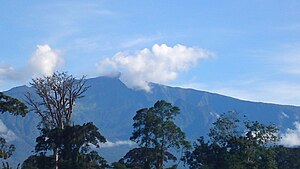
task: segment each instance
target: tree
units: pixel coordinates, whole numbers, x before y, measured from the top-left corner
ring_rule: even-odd
[[[276,155],[276,160],[278,169],[299,169],[300,167],[300,148],[298,147],[289,147],[277,146],[279,147],[275,147]]]
[[[130,168],[127,166],[126,165],[126,164],[119,162],[113,162],[110,167],[110,168],[115,169],[132,169]]]
[[[13,115],[19,115],[23,117],[28,113],[28,109],[26,105],[17,99],[6,95],[1,92],[0,93],[0,113],[4,113],[7,112]],[[15,150],[15,146],[13,144],[9,145],[7,143],[5,139],[1,137],[0,138],[0,158],[6,159],[10,157]],[[3,163],[3,168],[10,168],[8,163],[6,162],[7,163]]]
[[[6,95],[1,92],[0,93],[0,113],[4,113],[7,112],[13,115],[21,115],[23,118],[28,112],[28,107],[23,103],[17,99]]]
[[[163,100],[155,102],[154,107],[141,109],[137,111],[133,119],[134,121],[133,126],[134,130],[130,139],[138,143],[139,147],[132,150],[127,153],[122,160],[123,162],[128,164],[131,166],[139,166],[139,168],[155,168],[160,169],[164,167],[164,163],[171,160],[176,162],[177,158],[169,151],[171,147],[177,150],[184,147],[188,147],[189,143],[185,139],[185,134],[181,130],[174,122],[174,117],[179,114],[180,111],[179,108]]]
[[[55,165],[55,162],[53,156],[50,156],[50,157],[43,154],[35,154],[37,155],[32,155],[27,158],[23,163],[21,167],[21,169],[53,169]]]
[[[187,151],[186,150],[185,155],[182,159],[186,165],[187,164],[188,164],[190,169],[213,169],[218,168],[222,165],[222,168],[229,168],[228,165],[229,167],[228,158],[227,160],[228,153],[226,149],[226,147],[220,147],[218,144],[205,141],[204,137],[200,137],[194,144],[193,147],[194,147],[193,151]]]
[[[14,168],[10,166],[8,162],[4,162],[6,163],[2,162],[2,169],[12,169]],[[17,169],[19,169],[20,164],[18,164],[16,168]]]
[[[8,145],[5,139],[1,137],[0,138],[0,158],[6,159],[10,157],[12,154],[14,150],[15,152],[15,146],[13,145]]]
[[[29,93],[26,94],[27,102],[31,107],[34,112],[38,113],[42,120],[43,127],[52,129],[53,128],[59,128],[63,129],[65,125],[71,125],[71,116],[73,112],[75,103],[76,100],[83,97],[83,93],[89,88],[85,84],[85,77],[80,78],[82,79],[77,80],[71,75],[64,72],[62,73],[57,72],[52,74],[52,76],[45,76],[41,78],[32,79],[31,86],[36,90],[36,94],[40,97],[36,99]]]
[[[83,93],[89,88],[85,86],[85,79],[84,75],[81,79],[77,80],[71,75],[64,72],[62,73],[57,72],[52,74],[52,76],[46,76],[39,78],[33,79],[31,85],[36,91],[38,98],[35,98],[32,94],[28,93],[26,94],[27,102],[34,112],[38,113],[41,118],[41,128],[54,129],[56,128],[63,129],[67,126],[71,125],[71,118],[74,108],[75,101],[80,98],[83,97]],[[58,147],[53,148],[53,153],[55,157],[56,169],[58,168],[57,164],[59,159],[58,152]]]
[[[53,156],[47,157],[47,152],[53,150],[54,148],[58,148],[58,154],[61,156],[57,164],[60,168],[69,169],[92,169],[105,168],[107,165],[105,160],[95,151],[91,150],[90,146],[92,145],[97,148],[101,142],[106,142],[106,140],[100,133],[97,128],[92,122],[81,125],[67,126],[63,129],[57,128],[53,129],[49,129],[45,128],[41,130],[43,134],[36,139],[37,144],[35,148],[35,152],[39,155],[32,156],[27,159],[22,166],[24,169],[29,166],[39,168],[54,168],[53,163],[51,163]],[[47,164],[44,163],[45,159],[49,159]]]
[[[211,129],[210,127],[209,137],[211,138],[212,142],[219,144],[221,146],[229,146],[228,144],[230,140],[234,140],[233,139],[238,137],[242,134],[242,130],[241,130],[239,125],[240,121],[236,112],[230,112],[227,114],[223,114],[213,123],[213,127]]]
[[[273,147],[278,140],[277,134],[278,130],[276,126],[272,125],[265,125],[255,121],[244,120],[242,124],[235,112],[229,112],[231,113],[221,115],[213,125],[209,134],[211,142],[205,143],[204,139],[200,138],[197,143],[194,144],[194,151],[187,151],[183,159],[187,165],[188,165],[192,168],[203,168],[208,169],[218,168],[215,164],[223,161],[222,168],[238,169],[239,168],[251,169],[256,168],[266,168],[271,169],[276,168],[275,152]]]

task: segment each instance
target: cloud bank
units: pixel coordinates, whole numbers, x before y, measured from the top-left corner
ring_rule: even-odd
[[[0,80],[9,80],[20,81],[37,76],[45,75],[48,76],[52,74],[56,69],[63,65],[64,61],[59,52],[55,51],[48,45],[37,45],[37,49],[29,59],[27,65],[21,68],[16,68],[12,66],[1,66],[0,64]]]
[[[7,142],[9,142],[15,140],[17,137],[13,131],[9,130],[6,126],[2,121],[1,119],[0,121],[0,137],[4,138]]]
[[[100,146],[102,148],[108,148],[120,146],[125,145],[129,146],[133,146],[137,144],[136,143],[129,140],[122,140],[124,141],[120,141],[112,142],[108,141],[104,143],[101,143]]]
[[[56,69],[63,64],[63,60],[60,56],[58,52],[52,50],[49,45],[37,45],[37,48],[35,52],[32,56],[29,61],[29,64],[32,70],[32,73],[37,73],[43,75],[50,76],[55,70]]]
[[[300,122],[296,122],[294,123],[295,129],[290,129],[288,128],[285,133],[281,135],[282,138],[280,142],[281,144],[289,147],[298,146],[300,146]]]
[[[111,58],[107,58],[101,61],[97,66],[98,72],[102,75],[106,75],[113,76],[118,74],[118,72],[121,72],[121,76],[120,78],[128,87],[146,90],[146,91],[150,91],[151,89],[148,82],[162,83],[166,83],[170,81],[175,80],[178,76],[180,72],[187,71],[198,63],[200,59],[208,58],[213,55],[213,53],[204,49],[188,47],[183,45],[178,44],[172,47],[170,47],[165,44],[160,45],[156,44],[150,49],[146,48],[142,50],[138,51],[134,54],[129,54],[121,52],[116,54]]]

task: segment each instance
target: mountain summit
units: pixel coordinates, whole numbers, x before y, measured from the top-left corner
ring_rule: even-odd
[[[236,111],[252,120],[257,120],[265,124],[274,123],[283,131],[288,128],[291,128],[294,122],[298,119],[300,112],[300,107],[245,101],[217,94],[189,89],[185,89],[167,86],[151,83],[152,92],[147,92],[140,90],[134,90],[127,87],[117,78],[101,77],[87,79],[86,84],[91,87],[84,94],[84,97],[78,100],[73,116],[73,120],[75,124],[81,124],[85,122],[92,122],[99,128],[101,133],[108,139],[109,143],[100,149],[100,153],[109,161],[115,161],[121,158],[125,154],[132,144],[128,141],[132,131],[133,116],[138,109],[152,106],[158,100],[165,100],[180,108],[181,112],[176,119],[176,122],[186,134],[189,140],[194,140],[201,136],[206,136],[211,125],[221,113],[229,111]],[[35,138],[40,134],[36,127],[39,121],[39,117],[33,113],[29,113],[25,118],[12,116],[8,114],[4,114],[0,115],[0,135],[16,145],[17,149],[12,159],[14,162],[21,162],[31,154],[34,149]],[[22,101],[25,93],[29,92],[34,93],[32,88],[25,86],[19,86],[3,93],[7,95],[18,98]]]

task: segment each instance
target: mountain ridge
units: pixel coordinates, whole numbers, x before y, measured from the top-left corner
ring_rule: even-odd
[[[266,123],[274,123],[282,130],[293,127],[293,122],[299,120],[300,107],[289,105],[282,105],[270,103],[256,102],[242,100],[231,97],[209,92],[177,87],[173,87],[152,83],[149,84],[152,88],[151,92],[146,92],[142,90],[136,90],[128,88],[120,79],[107,77],[95,77],[86,80],[86,85],[90,86],[88,90],[83,94],[86,96],[80,99],[76,102],[76,107],[72,116],[72,120],[77,124],[80,124],[91,121],[99,128],[101,133],[111,142],[129,140],[132,130],[132,118],[137,110],[147,107],[151,107],[158,100],[165,100],[180,108],[181,112],[176,119],[176,124],[181,127],[191,141],[196,139],[201,135],[206,136],[210,126],[220,114],[232,110],[236,111],[252,120],[257,120]],[[33,113],[29,113],[25,118],[12,116],[7,113],[0,115],[0,118],[4,125],[16,135],[16,139],[13,142],[17,148],[14,159],[19,162],[23,160],[34,150],[35,138],[40,134],[36,127],[39,121],[39,117]],[[124,145],[119,147],[103,148],[100,151],[110,162],[118,160],[129,150],[129,146]],[[34,93],[33,88],[24,85],[16,87],[4,92],[6,94],[19,99],[22,101],[26,92]]]

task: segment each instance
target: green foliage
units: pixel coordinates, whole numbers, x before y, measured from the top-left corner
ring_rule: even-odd
[[[65,159],[60,159],[60,160],[58,164],[59,168],[66,169],[104,169],[108,167],[110,167],[109,166],[104,158],[99,155],[96,151],[91,151],[87,153],[79,153],[78,156],[77,160],[75,161],[72,159],[67,160]]]
[[[3,94],[4,93],[0,92],[0,113],[4,113],[7,112],[13,115],[19,115],[23,117],[28,113],[28,109],[26,105],[17,99],[11,97]],[[1,137],[0,138],[0,158],[5,159],[9,158],[15,150],[15,146],[13,145],[8,145],[5,139]],[[5,169],[11,169],[8,162],[4,163],[4,161],[2,164],[2,168]]]
[[[55,164],[55,162],[53,156],[48,157],[48,156],[41,154],[39,155],[32,155],[27,158],[23,163],[21,167],[21,169],[53,169],[53,167]]]
[[[99,148],[99,142],[106,142],[106,140],[99,132],[97,127],[91,122],[81,125],[67,126],[63,129],[58,128],[52,129],[48,129],[46,128],[41,130],[42,133],[43,134],[36,139],[37,144],[35,148],[36,152],[42,152],[44,153],[49,150],[53,150],[55,148],[59,148],[61,155],[66,158],[70,158],[75,155],[80,151],[87,152],[91,144]]]
[[[57,166],[61,169],[104,169],[108,167],[107,163],[96,151],[92,151],[90,152],[85,154],[83,153],[79,153],[77,161],[62,159],[61,158]],[[33,155],[28,158],[24,161],[22,165],[22,169],[53,169],[55,165],[55,161],[53,157],[54,156],[47,156],[43,154],[38,154],[40,155]]]
[[[153,107],[138,110],[133,118],[134,122],[133,126],[134,130],[130,139],[138,143],[139,147],[132,150],[127,153],[121,161],[121,162],[125,163],[132,168],[164,168],[164,162],[172,161],[176,161],[178,159],[168,150],[172,148],[178,150],[184,147],[188,147],[189,143],[185,139],[185,135],[178,126],[174,123],[174,119],[176,115],[178,115],[180,111],[178,107],[172,105],[163,100],[156,102]]]
[[[139,148],[135,148],[129,151],[119,162],[125,166],[131,168],[136,169],[140,168],[141,169],[145,169],[156,168],[157,158],[161,156],[160,155],[158,151],[154,148],[150,148],[140,147]],[[177,159],[173,154],[169,152],[165,152],[164,155],[164,159],[166,162],[169,161],[176,161]]]
[[[51,135],[53,140],[49,140],[52,144],[47,144],[48,141],[42,142],[43,138],[39,137],[40,144],[35,148],[40,148],[44,151],[51,150],[52,148],[55,159],[55,168],[58,168],[58,164],[60,156],[58,153],[59,145],[57,141],[61,140],[57,140],[57,136],[64,136],[69,133],[62,133],[65,132],[70,132],[64,128],[71,125],[71,118],[76,100],[83,97],[83,93],[89,88],[85,86],[85,76],[78,80],[71,75],[69,75],[65,72],[54,72],[51,76],[47,76],[36,78],[32,80],[31,87],[35,89],[36,93],[39,98],[38,100],[29,93],[25,96],[27,99],[27,104],[31,106],[33,112],[37,113],[41,117],[41,121],[38,127],[44,130],[43,132]],[[49,130],[51,129],[55,129],[50,132],[45,130]],[[77,150],[75,156],[79,156]],[[64,152],[68,152],[67,150]]]
[[[279,169],[299,169],[300,167],[300,149],[299,147],[289,148],[281,146],[279,146],[275,148],[276,154],[276,160],[278,168]]]
[[[156,154],[155,149],[153,148],[139,147],[141,148],[135,148],[129,151],[119,162],[122,164],[126,164],[126,167],[133,168],[143,168],[148,169],[153,168],[154,164],[155,166]]]
[[[205,142],[204,138],[200,137],[193,145],[194,149],[193,151],[186,151],[185,153],[185,157],[181,159],[185,162],[185,163],[189,165],[189,168],[194,169],[201,169],[199,168],[206,169],[212,169],[217,168],[221,166],[225,168],[229,165],[228,162],[229,162],[227,158],[228,153],[225,147],[221,147],[217,144],[215,143]]]
[[[112,163],[110,168],[115,169],[131,169],[125,165],[127,164],[125,164],[120,162],[115,162],[113,163]]]
[[[13,145],[8,145],[5,139],[1,137],[0,138],[0,158],[6,159],[10,157],[12,154],[14,150],[15,152],[15,146]]]
[[[10,166],[8,162],[4,162],[6,163],[2,162],[2,168],[0,169],[12,169],[14,168]],[[20,165],[21,164],[18,164],[16,169],[19,169]]]
[[[12,114],[13,115],[21,115],[23,117],[28,113],[28,109],[26,105],[17,99],[11,97],[3,94],[4,93],[0,92],[0,113],[8,112]]]
[[[245,120],[241,123],[236,113],[232,112],[228,114],[223,114],[215,123],[214,122],[209,134],[212,142],[205,142],[202,136],[194,145],[194,151],[187,151],[183,160],[190,168],[200,168],[211,169],[220,168],[217,166],[222,166],[222,168],[235,169],[245,168],[254,169],[266,168],[269,169],[277,168],[276,164],[275,153],[273,146],[278,140],[277,134],[279,130],[273,125],[265,125],[255,121],[256,122]]]
[[[210,130],[209,135],[212,141],[219,144],[221,146],[227,146],[228,142],[228,140],[232,140],[233,138],[237,138],[242,132],[239,127],[240,120],[238,118],[238,114],[234,112],[231,112],[227,114],[223,114],[213,123],[213,127]]]
[[[53,156],[46,156],[48,151],[54,151],[57,147],[58,151],[58,155],[60,156],[58,163],[59,168],[72,169],[97,169],[104,168],[107,166],[106,162],[97,152],[92,150],[90,146],[92,145],[97,148],[99,147],[99,143],[107,141],[100,133],[97,128],[92,122],[81,125],[67,126],[63,129],[57,128],[51,129],[46,128],[41,130],[42,134],[41,136],[37,137],[36,141],[37,143],[35,150],[38,155],[31,156],[25,161],[22,167],[31,167],[44,168],[51,167],[53,168],[55,164]],[[47,159],[48,164],[43,162]]]

